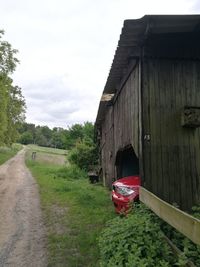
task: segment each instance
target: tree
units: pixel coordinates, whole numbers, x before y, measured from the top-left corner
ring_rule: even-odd
[[[56,148],[65,149],[65,130],[61,128],[55,128],[57,127],[53,128],[51,143],[52,146]]]
[[[7,90],[6,85],[7,80],[5,75],[2,75],[0,72],[0,144],[1,146],[4,142],[4,135],[6,131],[7,127],[7,113],[6,113],[8,98],[8,94]]]
[[[19,87],[12,85],[13,80],[8,76],[13,73],[15,69],[18,62],[19,62],[15,55],[18,51],[14,49],[13,50],[10,44],[2,39],[4,32],[0,30],[0,145],[5,144],[9,145],[17,139],[18,132],[17,130],[20,122],[24,120],[25,108],[25,101],[22,95],[21,90]]]
[[[4,36],[4,31],[2,30],[0,30],[0,73],[5,75],[7,76],[15,71],[17,63],[19,63],[19,61],[15,56],[15,55],[18,51],[16,49],[12,49],[11,43],[10,45],[7,41],[2,40],[3,34]]]
[[[42,126],[38,126],[36,127],[35,138],[35,143],[39,145],[40,146],[49,146],[50,142],[50,140],[48,140],[46,136],[44,136],[43,132],[43,128]],[[45,130],[44,131],[45,133]]]
[[[83,124],[75,124],[70,127],[69,126],[67,130],[65,130],[64,137],[65,135],[64,141],[66,149],[70,149],[76,146],[77,141],[89,140],[89,142],[93,142],[94,132],[94,125],[90,122],[86,122],[82,125]]]
[[[94,133],[94,126],[91,122],[86,122],[82,127],[82,140],[78,139],[77,140],[75,147],[70,151],[69,156],[69,161],[74,164],[75,164],[80,168],[89,171],[91,167],[98,164],[98,149],[96,143],[94,143],[94,137],[93,139]]]
[[[33,138],[33,143],[42,146],[52,147],[69,150],[75,148],[81,144],[88,150],[93,153],[93,146],[95,146],[93,137],[94,133],[94,125],[90,122],[86,122],[83,124],[75,124],[70,127],[66,129],[59,127],[54,127],[52,131],[48,126],[36,126],[30,123],[22,122],[20,125],[19,131],[21,135],[21,138],[19,138],[19,142],[24,142],[24,137],[23,133],[26,133],[25,139],[31,135],[27,135],[27,132],[30,132]],[[96,153],[94,157],[96,159]]]
[[[52,132],[50,128],[47,126],[42,126],[40,127],[42,135],[48,140],[50,140],[52,136]]]
[[[90,122],[85,122],[82,129],[83,129],[83,135],[84,139],[88,139],[93,140],[94,138],[94,125]]]
[[[33,143],[33,136],[31,132],[27,131],[25,132],[21,135],[21,136],[19,140],[20,143],[25,145]]]
[[[25,117],[24,115],[25,113],[25,101],[23,95],[22,97],[21,89],[17,86],[11,86],[10,89],[8,98],[7,113],[7,125],[6,138],[5,143],[9,144],[10,145],[16,140],[19,138],[18,128],[19,128],[20,123],[24,121]]]
[[[90,143],[90,144],[83,141],[77,143],[76,147],[71,150],[69,156],[69,161],[74,164],[75,164],[80,168],[86,170],[84,171],[89,171],[91,166],[97,165],[98,161],[98,155],[97,146],[94,144]]]
[[[32,133],[34,137],[35,133],[35,124],[23,122],[20,124],[19,133],[22,134],[24,132],[28,131]]]

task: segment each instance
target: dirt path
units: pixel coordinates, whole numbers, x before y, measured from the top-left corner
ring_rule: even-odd
[[[0,166],[0,266],[2,267],[6,266],[19,267],[42,267],[47,266],[46,262],[45,239],[45,230],[42,222],[39,198],[37,185],[29,171],[26,167],[24,161],[25,150],[19,152],[16,156]]]

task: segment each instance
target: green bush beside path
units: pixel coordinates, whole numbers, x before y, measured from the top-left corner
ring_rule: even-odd
[[[19,144],[14,144],[10,147],[0,147],[0,165],[2,164],[17,154],[17,152],[23,148],[23,146]]]

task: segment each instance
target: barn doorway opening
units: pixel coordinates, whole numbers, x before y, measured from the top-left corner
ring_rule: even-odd
[[[116,161],[115,163],[117,172],[117,179],[120,178],[130,176],[139,175],[139,161],[137,156],[136,155],[132,146],[129,146],[125,148],[124,149],[117,152]]]

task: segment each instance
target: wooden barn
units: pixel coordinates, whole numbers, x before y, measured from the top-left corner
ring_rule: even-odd
[[[102,95],[96,120],[97,137],[99,142],[103,184],[110,187],[113,181],[120,177],[136,174],[140,174],[143,187],[168,203],[179,206],[182,210],[190,210],[192,206],[200,204],[200,15],[146,15],[140,19],[123,21],[124,23],[109,75]]]

